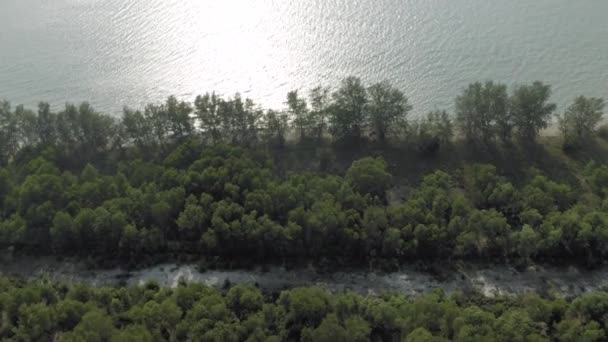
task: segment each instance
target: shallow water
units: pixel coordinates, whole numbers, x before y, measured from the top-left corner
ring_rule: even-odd
[[[319,84],[334,85],[346,75],[358,75],[370,82],[388,79],[406,92],[418,113],[453,107],[453,99],[469,82],[490,79],[509,83],[543,80],[555,86],[553,99],[562,110],[577,94],[608,97],[608,25],[606,21],[608,0],[358,0],[298,0],[292,1],[254,0],[1,0],[0,5],[0,98],[32,106],[41,100],[50,101],[57,110],[66,101],[90,101],[97,110],[118,114],[124,105],[139,107],[148,102],[159,102],[172,93],[188,101],[201,92],[215,90],[228,95],[239,91],[266,105],[281,109],[287,91],[298,88],[308,89]]]
[[[310,268],[306,269],[287,270],[277,267],[272,267],[265,271],[257,270],[239,270],[198,272],[194,265],[165,264],[129,272],[121,269],[99,270],[87,270],[82,264],[70,262],[61,262],[50,259],[37,259],[26,258],[10,263],[3,263],[0,267],[0,274],[33,277],[45,276],[51,279],[69,283],[85,282],[97,286],[109,286],[129,284],[143,284],[151,279],[162,286],[176,287],[181,277],[188,282],[203,283],[213,287],[222,287],[226,281],[235,284],[250,284],[259,286],[262,290],[273,291],[302,286],[318,286],[331,291],[339,291],[350,290],[365,294],[378,294],[389,291],[410,295],[417,295],[439,288],[449,293],[457,290],[466,292],[473,291],[481,293],[488,297],[523,294],[528,292],[549,293],[570,297],[608,287],[608,268],[586,271],[573,267],[563,268],[535,266],[523,272],[519,272],[507,266],[491,265],[471,265],[443,273],[440,279],[428,273],[422,272],[408,266],[402,267],[402,271],[391,273],[378,273],[362,271],[341,271],[329,273],[319,273]]]

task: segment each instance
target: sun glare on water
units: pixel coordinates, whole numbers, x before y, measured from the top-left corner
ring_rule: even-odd
[[[185,24],[189,26],[186,30],[189,37],[182,37],[188,41],[196,65],[191,68],[196,77],[190,78],[189,89],[203,89],[215,80],[223,80],[230,75],[239,74],[244,76],[231,85],[232,89],[221,89],[221,83],[212,88],[229,94],[238,91],[253,96],[264,96],[268,94],[249,94],[257,85],[274,83],[278,79],[286,79],[285,71],[290,62],[287,39],[276,39],[283,33],[276,30],[277,23],[270,19],[276,15],[277,6],[270,1],[227,0],[229,1],[189,1],[190,13]]]

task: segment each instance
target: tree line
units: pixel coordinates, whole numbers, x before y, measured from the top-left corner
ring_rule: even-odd
[[[114,172],[104,173],[89,164],[78,173],[59,168],[58,154],[48,149],[22,165],[0,168],[0,247],[28,253],[98,258],[134,264],[158,256],[188,257],[207,260],[277,262],[295,259],[345,261],[374,268],[381,262],[391,262],[395,266],[404,261],[435,260],[491,259],[498,262],[513,262],[577,260],[592,266],[601,264],[608,255],[608,165],[589,164],[584,172],[586,189],[554,181],[533,169],[515,185],[493,166],[486,164],[466,165],[450,175],[440,170],[429,174],[399,202],[388,202],[385,195],[394,182],[383,158],[367,157],[354,162],[344,175],[299,171],[283,175],[276,172],[271,158],[264,151],[224,145],[203,148],[197,142],[187,142],[172,150],[162,162],[126,159],[117,163]]]
[[[13,111],[6,102],[0,108],[0,150],[4,167],[0,167],[0,247],[23,252],[112,259],[135,263],[157,255],[187,256],[205,259],[235,260],[244,258],[262,261],[298,258],[344,260],[367,263],[374,268],[376,260],[390,260],[397,264],[405,260],[489,258],[502,261],[555,261],[570,258],[598,266],[608,254],[607,166],[589,165],[583,179],[594,186],[578,187],[553,181],[535,170],[514,184],[491,165],[466,165],[452,175],[439,171],[430,174],[399,203],[388,203],[385,193],[394,183],[384,159],[366,158],[354,162],[346,174],[336,175],[320,172],[278,172],[264,145],[283,145],[291,126],[301,142],[325,138],[329,132],[338,141],[359,139],[373,131],[380,140],[395,136],[395,128],[405,127],[430,143],[420,145],[424,152],[450,142],[454,128],[447,112],[434,112],[417,124],[404,119],[411,109],[404,95],[385,82],[365,88],[357,78],[350,77],[333,94],[327,88],[315,88],[307,102],[294,91],[288,95],[286,112],[263,111],[251,101],[236,96],[227,100],[213,94],[198,97],[193,106],[170,97],[164,105],[148,105],[143,112],[126,109],[120,120],[95,112],[88,104],[66,105],[64,112],[52,113],[48,104],[40,104],[38,114],[18,106]],[[547,102],[551,88],[538,82],[517,88],[507,97],[506,86],[490,82],[470,85],[457,100],[456,125],[471,143],[493,143],[514,134],[532,142],[555,108]],[[562,117],[561,124],[567,135],[589,140],[602,113],[603,100],[580,98]]]
[[[315,287],[286,290],[277,295],[261,293],[256,287],[248,285],[227,286],[219,290],[196,284],[179,283],[176,288],[162,288],[150,281],[144,285],[112,288],[77,285],[66,286],[41,279],[29,282],[1,277],[0,282],[0,309],[2,316],[0,339],[8,341],[83,341],[106,342],[199,341],[248,341],[359,342],[368,341],[440,342],[449,341],[536,341],[584,342],[604,341],[607,335],[605,314],[608,310],[608,292],[589,293],[568,301],[558,297],[543,298],[533,293],[512,298],[485,299],[475,295],[465,295],[458,292],[448,295],[438,290],[415,298],[389,293],[379,296],[364,296],[348,291],[332,294]]]
[[[463,135],[468,141],[478,145],[490,144],[500,141],[507,144],[511,143],[514,137],[527,144],[535,142],[542,130],[548,127],[555,115],[556,107],[555,103],[550,103],[551,87],[538,81],[528,85],[520,85],[515,87],[509,96],[506,85],[489,81],[484,84],[478,82],[468,86],[456,100],[456,122]],[[598,125],[602,120],[605,103],[603,99],[583,96],[578,96],[563,114],[557,115],[559,129],[563,136],[565,148],[575,148],[593,139]]]
[[[65,109],[57,113],[51,112],[49,103],[40,103],[37,113],[18,105],[13,110],[7,101],[0,103],[0,165],[6,164],[17,156],[20,150],[40,146],[55,146],[75,160],[97,155],[101,152],[115,151],[134,146],[152,156],[158,152],[184,140],[196,138],[207,144],[269,145],[282,148],[291,135],[303,143],[324,144],[328,139],[336,143],[355,144],[368,139],[383,144],[389,141],[415,141],[423,152],[432,152],[451,141],[455,135],[479,147],[500,142],[508,144],[515,139],[528,143],[535,141],[540,131],[548,127],[555,115],[556,105],[549,102],[552,88],[540,82],[517,86],[508,94],[507,85],[491,82],[471,84],[457,97],[454,116],[442,111],[432,112],[416,120],[409,118],[412,107],[404,93],[386,81],[367,86],[357,77],[347,77],[333,93],[329,87],[315,87],[304,97],[297,91],[288,92],[284,110],[264,110],[249,99],[243,99],[239,94],[226,98],[211,92],[197,97],[193,104],[171,97],[161,105],[150,104],[142,110],[125,109],[120,119],[98,113],[86,102],[78,106],[66,104]],[[558,119],[565,147],[574,148],[594,137],[596,127],[601,120],[605,104],[603,99],[579,96]]]

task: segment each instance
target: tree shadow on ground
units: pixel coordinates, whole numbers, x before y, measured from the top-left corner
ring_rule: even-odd
[[[608,147],[605,140],[600,139],[596,139],[585,142],[576,148],[570,149],[564,152],[568,157],[574,161],[579,163],[585,165],[590,162],[594,162],[603,164],[608,163]]]
[[[539,142],[486,145],[481,148],[462,142],[458,142],[442,147],[433,153],[421,153],[413,144],[385,145],[369,143],[352,146],[347,145],[331,146],[313,146],[293,144],[279,154],[284,163],[283,167],[290,171],[320,171],[338,174],[344,174],[353,161],[366,157],[382,157],[386,160],[390,172],[395,178],[395,183],[401,185],[417,185],[425,175],[440,170],[457,177],[466,164],[494,164],[500,174],[506,176],[513,184],[520,185],[526,182],[539,171],[553,180],[574,185],[579,184],[582,170],[588,162],[608,163],[608,144],[603,141],[598,141],[567,153],[563,151],[561,139],[557,137],[544,137]],[[329,170],[319,170],[320,158],[325,158],[330,165]]]

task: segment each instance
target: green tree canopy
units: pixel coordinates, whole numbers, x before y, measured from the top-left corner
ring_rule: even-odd
[[[548,102],[551,95],[551,87],[538,81],[530,85],[522,85],[515,88],[510,100],[510,110],[514,125],[522,141],[526,142],[535,141],[538,135],[541,130],[547,128],[551,120],[553,113],[556,109],[556,105]]]
[[[363,194],[369,194],[384,198],[386,190],[390,187],[392,178],[391,174],[387,172],[387,165],[384,159],[369,157],[353,162],[346,174],[346,179],[353,187],[357,191]]]
[[[480,145],[492,143],[497,134],[503,139],[510,138],[512,124],[509,115],[508,107],[509,103],[506,85],[488,81],[484,84],[478,82],[471,84],[465,89],[461,95],[456,98],[456,122],[464,137],[471,142]]]

